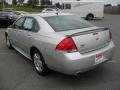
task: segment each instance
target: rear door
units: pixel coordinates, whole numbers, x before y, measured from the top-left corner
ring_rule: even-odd
[[[26,18],[23,25],[23,29],[20,33],[19,31],[19,38],[18,39],[20,43],[20,45],[19,45],[23,53],[28,54],[29,52],[31,41],[33,37],[32,36],[38,32],[39,28],[39,27],[35,19],[31,17],[26,17]]]

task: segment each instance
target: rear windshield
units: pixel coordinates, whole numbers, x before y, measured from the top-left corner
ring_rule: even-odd
[[[80,29],[85,28],[92,27],[94,26],[90,23],[84,20],[79,17],[72,15],[66,15],[62,16],[58,16],[44,17],[44,19],[49,23],[47,24],[51,24],[50,25],[56,32],[63,31],[72,30],[76,29]]]

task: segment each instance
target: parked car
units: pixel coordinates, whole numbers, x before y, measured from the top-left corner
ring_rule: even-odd
[[[13,11],[13,13],[15,13],[17,15],[22,16],[30,13],[23,11]]]
[[[55,13],[60,9],[48,8],[44,8],[42,11],[42,13]]]
[[[18,16],[11,12],[0,12],[0,27],[6,27],[12,24],[13,24],[13,23],[18,17]]]
[[[112,40],[112,36],[110,31],[108,28],[100,27],[95,26],[88,22],[74,15],[70,14],[61,13],[57,14],[53,13],[40,13],[42,14],[27,15],[20,18],[12,25],[7,29],[5,33],[6,41],[8,48],[13,48],[15,49],[29,59],[33,61],[36,70],[40,75],[44,75],[48,74],[49,69],[57,71],[63,73],[71,75],[76,75],[80,73],[80,72],[84,72],[89,70],[107,61],[111,60],[112,56],[112,52],[114,45],[113,41]]]
[[[13,8],[4,8],[3,11],[6,12],[11,12],[16,10]]]

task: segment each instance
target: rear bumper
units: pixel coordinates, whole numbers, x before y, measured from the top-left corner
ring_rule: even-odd
[[[76,75],[77,73],[84,72],[90,69],[95,67],[104,62],[111,60],[112,56],[113,46],[114,48],[114,43],[111,41],[109,45],[99,50],[91,52],[84,54],[80,54],[79,52],[69,53],[64,53],[64,54],[60,52],[56,52],[56,53],[53,59],[54,59],[54,61],[50,66],[50,68],[54,69],[53,70],[61,72],[67,74],[71,74],[72,76],[72,74]],[[99,53],[103,54],[103,58],[104,57],[102,61],[98,63],[95,63],[95,58],[96,54],[101,54]]]

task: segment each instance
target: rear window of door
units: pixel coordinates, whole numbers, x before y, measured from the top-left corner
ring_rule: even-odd
[[[23,25],[23,28],[28,31],[35,32],[37,32],[39,30],[39,26],[35,19],[30,17],[27,17]]]
[[[33,27],[33,19],[31,18],[26,18],[25,22],[24,22],[23,26],[25,30],[32,31]]]

